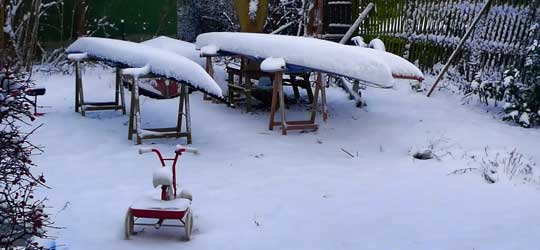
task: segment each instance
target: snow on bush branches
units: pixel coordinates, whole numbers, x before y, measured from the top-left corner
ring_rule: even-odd
[[[481,72],[477,73],[471,84],[464,89],[466,96],[477,95],[480,101],[488,105],[491,100],[496,107],[498,102],[503,102],[504,113],[503,120],[514,122],[526,128],[540,125],[540,42],[536,39],[527,49],[527,55],[524,66],[522,67],[521,71],[514,67],[507,69],[499,80],[481,80]]]
[[[46,228],[51,224],[47,215],[44,211],[44,201],[35,197],[34,193],[39,186],[44,186],[45,180],[43,175],[36,175],[33,169],[34,165],[30,157],[39,148],[30,143],[28,139],[35,129],[29,132],[21,132],[21,126],[30,126],[29,121],[33,120],[32,112],[32,103],[25,97],[25,90],[29,85],[28,75],[24,73],[19,73],[17,69],[0,64],[0,249],[15,249],[16,245],[26,249],[44,249],[35,240],[35,238],[46,238]]]

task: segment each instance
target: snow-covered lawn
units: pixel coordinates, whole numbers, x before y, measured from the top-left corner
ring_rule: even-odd
[[[506,124],[479,108],[461,105],[457,99],[439,94],[431,98],[412,92],[406,83],[395,90],[370,89],[362,93],[369,106],[357,109],[340,89],[328,89],[330,120],[316,132],[303,133],[295,132],[283,137],[279,130],[267,131],[268,113],[245,114],[240,110],[202,100],[200,93],[192,95],[193,146],[200,150],[200,156],[185,155],[180,161],[181,183],[194,194],[195,226],[193,239],[189,242],[180,241],[183,231],[177,228],[156,229],[148,227],[127,242],[123,237],[124,214],[129,205],[143,193],[152,191],[152,170],[159,165],[154,155],[137,155],[138,146],[127,140],[127,117],[117,112],[94,112],[83,118],[73,110],[74,76],[55,75],[47,76],[37,74],[35,78],[38,84],[47,86],[47,95],[40,99],[40,104],[53,106],[37,121],[45,124],[32,139],[45,147],[45,153],[35,158],[52,189],[46,191],[56,225],[65,228],[53,231],[59,249],[351,249],[514,249],[535,249],[539,247],[540,231],[540,191],[534,183],[520,184],[502,180],[495,184],[487,184],[478,174],[448,175],[453,170],[476,166],[469,156],[485,157],[485,147],[493,154],[507,152],[515,148],[535,161],[540,161],[540,130],[524,129]],[[142,98],[143,120],[155,125],[174,123],[177,100],[158,101]],[[112,98],[114,85],[112,72],[90,69],[84,76],[87,99]],[[411,155],[417,150],[428,146],[433,142],[441,160],[415,161]],[[180,140],[144,141],[145,146],[153,145],[169,155]],[[288,116],[306,117],[305,107],[292,106]]]

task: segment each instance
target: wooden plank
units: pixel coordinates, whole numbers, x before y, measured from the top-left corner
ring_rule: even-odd
[[[83,103],[82,104],[82,105],[91,106],[112,106],[117,107],[116,102],[85,102]]]
[[[316,130],[318,129],[318,125],[314,124],[305,124],[301,125],[293,124],[288,124],[286,130],[283,131],[292,130]]]
[[[171,138],[175,138],[188,137],[188,134],[186,133],[172,132],[170,133],[151,134],[144,134],[140,136],[141,143],[137,143],[140,144],[142,143],[142,140],[149,139],[154,139]]]
[[[118,110],[118,106],[114,105],[108,106],[88,106],[84,105],[83,108],[86,111],[96,111],[113,110]]]

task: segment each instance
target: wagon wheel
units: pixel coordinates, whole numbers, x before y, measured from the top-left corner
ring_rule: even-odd
[[[184,227],[185,231],[184,238],[185,241],[189,241],[191,238],[193,223],[193,216],[191,211],[189,210],[188,210],[184,218]]]
[[[134,219],[131,213],[131,209],[129,208],[127,211],[125,219],[125,239],[129,240],[131,235],[133,234],[134,224]]]

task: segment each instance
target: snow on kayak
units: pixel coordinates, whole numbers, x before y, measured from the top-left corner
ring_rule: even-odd
[[[345,45],[313,38],[277,35],[250,33],[216,32],[198,35],[196,44],[197,48],[203,51],[210,46],[218,48],[220,52],[242,55],[254,58],[261,61],[267,58],[283,58],[289,67],[298,66],[352,78],[388,87],[394,85],[394,78],[407,78],[423,80],[424,76],[418,68],[406,60],[396,55],[387,52],[366,48]]]
[[[148,65],[151,73],[162,76],[185,82],[189,85],[209,94],[213,96],[223,98],[222,90],[210,75],[197,63],[181,55],[164,50],[136,43],[125,41],[104,38],[84,37],[77,40],[66,49],[66,54],[72,54],[85,53],[90,57],[108,62],[124,64],[129,67],[140,68]]]

